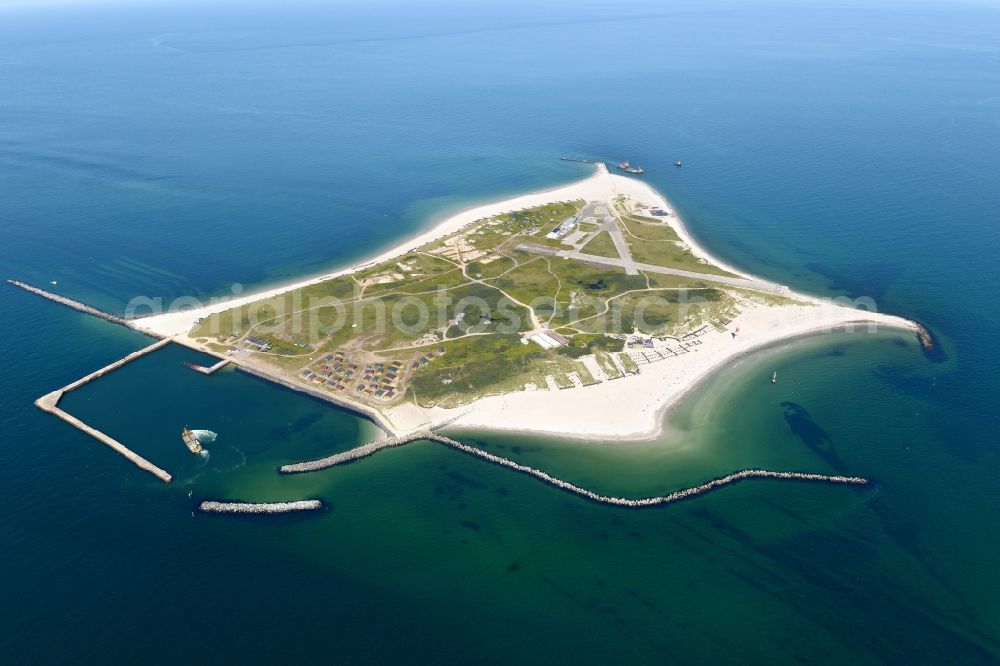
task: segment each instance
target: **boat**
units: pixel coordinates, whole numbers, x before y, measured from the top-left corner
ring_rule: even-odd
[[[636,174],[643,174],[644,172],[643,168],[636,166],[631,165],[627,160],[617,165],[617,168],[626,172]]]
[[[777,382],[777,375],[776,371],[775,371],[772,376],[771,381],[772,384],[776,384]]]
[[[678,160],[674,162],[674,166],[677,167],[682,167],[683,165],[683,163],[679,160]]]
[[[203,447],[189,428],[185,426],[182,432],[182,439],[189,450],[194,454],[199,454],[204,451]]]

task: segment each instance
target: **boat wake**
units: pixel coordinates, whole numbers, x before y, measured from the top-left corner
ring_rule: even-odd
[[[240,461],[236,464],[224,471],[232,471],[241,468],[247,464],[248,459],[245,453],[239,449],[234,446],[230,445],[229,448],[236,452],[240,457]]]
[[[207,430],[191,430],[191,433],[199,443],[204,444],[210,443],[215,441],[217,437],[217,433]]]

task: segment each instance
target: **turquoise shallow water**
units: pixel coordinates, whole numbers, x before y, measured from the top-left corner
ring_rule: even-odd
[[[998,653],[996,429],[998,312],[995,299],[1000,125],[998,10],[973,6],[680,5],[638,4],[612,10],[596,5],[347,9],[161,5],[0,9],[0,258],[7,274],[115,311],[135,296],[225,295],[236,281],[251,289],[357,260],[467,203],[573,180],[589,171],[554,159],[563,154],[636,162],[681,209],[694,235],[726,260],[815,294],[874,297],[881,309],[922,320],[941,338],[943,358],[928,360],[908,335],[834,334],[784,343],[741,360],[715,376],[666,418],[665,435],[652,442],[613,445],[463,431],[461,438],[605,493],[656,495],[746,466],[862,474],[877,482],[865,489],[754,481],[665,509],[633,512],[595,505],[425,441],[315,475],[284,477],[274,471],[286,462],[350,447],[370,436],[372,426],[350,414],[230,370],[205,378],[182,366],[197,355],[171,347],[66,397],[66,407],[176,473],[167,487],[30,404],[33,399],[149,342],[145,337],[2,288],[4,356],[0,404],[3,517],[0,642],[11,661],[201,662],[341,659],[622,661],[995,663]],[[199,498],[276,499],[322,497],[329,508],[319,515],[253,521],[191,514]],[[219,432],[208,460],[193,458],[176,441],[183,424]]]

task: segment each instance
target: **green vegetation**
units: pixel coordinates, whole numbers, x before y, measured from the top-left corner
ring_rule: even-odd
[[[674,230],[667,225],[660,223],[650,224],[644,223],[634,217],[623,219],[624,233],[626,242],[633,257],[637,262],[698,272],[730,276],[734,275],[703,261],[697,257],[682,243]]]
[[[634,216],[622,216],[622,221],[626,238],[632,237],[638,240],[659,242],[662,241],[669,241],[680,242],[680,238],[671,226],[660,222],[647,223]]]
[[[346,363],[366,368],[388,359],[401,365],[392,380],[399,393],[384,397],[349,389],[343,394],[362,401],[414,400],[420,405],[458,406],[485,395],[524,389],[524,385],[571,387],[573,374],[586,384],[597,381],[580,359],[592,355],[609,378],[621,376],[614,354],[634,373],[635,366],[624,350],[623,332],[670,333],[734,315],[736,300],[727,292],[705,282],[658,274],[628,275],[621,269],[517,249],[522,243],[562,248],[562,243],[544,236],[583,207],[584,201],[551,204],[481,220],[443,239],[431,242],[400,257],[343,276],[214,315],[198,323],[192,332],[217,352],[239,347],[252,351],[257,360],[328,390],[345,391],[309,374],[322,366],[347,378]],[[683,248],[673,228],[659,221],[634,215],[623,218],[623,231],[636,261],[703,272],[724,273],[701,262]],[[523,344],[520,333],[534,329],[537,321],[568,338],[565,345],[547,351],[535,343]],[[583,247],[584,253],[618,258],[611,236],[602,230]],[[781,299],[745,292],[740,298]],[[584,224],[584,231],[597,231],[596,225]]]
[[[485,251],[497,249],[506,244],[510,244],[511,240],[524,240],[527,235],[532,241],[547,245],[553,242],[544,237],[566,219],[576,214],[586,204],[582,200],[572,202],[559,202],[505,214],[484,220],[469,231],[458,232],[454,235],[463,235],[476,249]],[[433,242],[429,246],[437,246],[441,242]],[[560,245],[558,239],[555,244]]]
[[[638,372],[638,366],[630,356],[626,353],[619,353],[618,358],[625,370],[630,373],[634,374]]]
[[[482,395],[521,389],[527,381],[544,385],[543,360],[551,354],[536,345],[524,345],[517,334],[498,334],[445,342],[446,353],[415,372],[410,382],[410,389],[418,404],[425,406],[457,406]]]
[[[623,339],[599,334],[578,334],[571,339],[567,345],[557,348],[555,352],[574,359],[601,351],[609,352],[622,350],[624,344]]]
[[[601,231],[588,242],[580,251],[584,253],[603,257],[620,258],[620,256],[609,233],[605,231]]]
[[[609,300],[605,309],[593,316],[576,321],[574,325],[580,332],[629,332],[636,331],[646,334],[672,333],[691,326],[692,322],[700,322],[710,320],[731,304],[731,300],[727,300],[724,293],[717,289],[710,288],[694,290],[656,290],[625,294]]]
[[[621,377],[622,373],[619,369],[617,365],[613,362],[611,354],[606,352],[598,351],[595,354],[595,358],[597,362],[607,376],[612,379]]]
[[[468,264],[467,268],[467,272],[470,277],[477,279],[488,279],[497,277],[516,266],[515,260],[505,255],[496,258],[487,263],[480,261],[474,261]]]

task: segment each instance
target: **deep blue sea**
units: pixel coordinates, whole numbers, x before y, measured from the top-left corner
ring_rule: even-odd
[[[585,177],[590,168],[557,160],[562,155],[638,163],[680,210],[697,239],[730,263],[819,296],[873,297],[881,310],[920,320],[938,337],[942,352],[932,359],[902,333],[835,334],[792,341],[742,359],[713,377],[667,417],[666,434],[654,442],[602,444],[472,432],[462,438],[596,490],[636,496],[659,494],[749,466],[864,475],[877,482],[866,490],[753,481],[667,508],[636,512],[594,505],[508,471],[425,442],[312,475],[280,477],[277,465],[350,447],[372,436],[371,425],[346,412],[235,371],[204,378],[182,367],[193,354],[169,347],[66,397],[65,407],[174,472],[175,483],[164,486],[77,430],[31,406],[35,398],[150,342],[147,338],[2,285],[0,401],[0,655],[5,663],[551,662],[615,663],[996,663],[1000,657],[1000,457],[997,446],[1000,218],[1000,5],[993,3],[704,2],[403,4],[112,2],[0,3],[0,276],[43,285],[106,310],[121,311],[132,297],[219,296],[317,273],[366,257],[465,205]],[[200,498],[323,499],[329,508],[320,515],[260,520],[194,514]],[[185,423],[219,432],[207,461],[181,449],[176,432]],[[762,391],[760,379],[777,366],[783,381]]]

